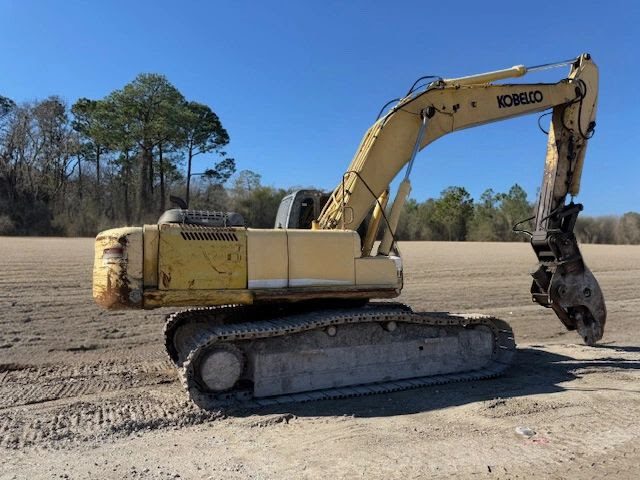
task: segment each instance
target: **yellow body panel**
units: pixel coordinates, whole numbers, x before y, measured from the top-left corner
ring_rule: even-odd
[[[143,242],[144,254],[143,269],[144,287],[154,287],[158,285],[158,260],[159,238],[159,229],[158,225],[145,225],[143,228]]]
[[[379,257],[365,257],[355,259],[356,284],[360,286],[369,285],[394,285],[398,282],[400,273],[395,262],[388,257],[384,256]]]
[[[242,228],[219,228],[203,227],[192,225],[166,224],[160,226],[158,262],[158,289],[163,290],[199,290],[222,289],[242,289],[247,287],[247,266],[246,253],[247,247],[246,230]]]
[[[323,231],[284,229],[269,230],[257,229],[247,229],[248,245],[248,288],[277,288],[334,285],[356,285],[354,259],[360,256],[360,239],[355,231]]]
[[[247,236],[248,288],[283,288],[288,286],[288,265],[287,234],[286,230],[248,229]]]
[[[240,289],[202,290],[157,290],[148,290],[144,292],[144,308],[155,308],[167,306],[213,306],[235,304],[249,304],[253,303],[254,297],[253,292],[248,290]]]
[[[288,268],[289,287],[332,285],[355,285],[355,258],[360,256],[360,240],[357,232],[346,230],[323,231],[319,230],[287,230],[287,237],[289,257]]]

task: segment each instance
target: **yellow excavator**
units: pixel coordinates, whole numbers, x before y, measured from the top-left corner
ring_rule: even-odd
[[[594,131],[598,86],[598,69],[587,53],[573,60],[527,68],[523,66],[458,78],[422,77],[375,122],[365,134],[352,162],[330,195],[308,190],[286,196],[280,205],[274,230],[246,228],[240,215],[228,212],[193,211],[183,208],[168,210],[155,225],[110,229],[96,236],[93,290],[94,301],[106,308],[192,307],[168,316],[165,326],[166,349],[191,399],[204,409],[230,405],[263,405],[363,395],[500,375],[509,365],[516,347],[509,324],[488,316],[417,312],[400,303],[370,300],[398,297],[403,285],[403,264],[394,233],[410,187],[410,173],[417,153],[439,137],[458,130],[552,109],[542,183],[532,232],[528,232],[538,262],[531,289],[532,301],[552,309],[569,330],[576,330],[589,346],[602,338],[606,315],[604,300],[597,281],[582,259],[573,230],[581,205],[572,202],[578,193],[587,143]],[[555,83],[493,83],[562,65],[571,67],[568,76]],[[405,174],[392,204],[388,206],[390,183],[406,164]],[[374,249],[379,234],[383,238]]]

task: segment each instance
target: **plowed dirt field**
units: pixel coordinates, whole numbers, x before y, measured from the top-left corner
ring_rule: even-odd
[[[188,402],[163,349],[161,334],[166,310],[139,312],[106,312],[91,301],[92,239],[0,238],[0,478],[151,478],[155,479],[190,478],[475,478],[640,478],[640,246],[583,246],[583,254],[604,289],[609,315],[602,344],[594,348],[582,345],[576,332],[566,332],[551,311],[532,304],[528,292],[534,256],[527,244],[414,242],[403,244],[406,286],[400,299],[415,310],[487,313],[510,322],[519,347],[514,366],[500,379],[446,385],[384,395],[232,412],[203,412]],[[516,433],[517,426],[532,430],[530,437]]]

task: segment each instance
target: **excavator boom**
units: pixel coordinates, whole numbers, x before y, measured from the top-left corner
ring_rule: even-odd
[[[409,94],[398,102],[387,114],[375,122],[365,134],[351,163],[330,197],[317,222],[319,228],[326,229],[342,228],[357,229],[379,197],[404,166],[410,161],[422,122],[423,116],[428,116],[427,127],[417,148],[421,150],[440,137],[455,131],[556,108],[563,113],[569,135],[575,138],[575,156],[569,191],[577,196],[587,140],[580,132],[590,132],[595,116],[598,87],[598,69],[587,55],[582,55],[572,64],[569,76],[556,83],[546,84],[489,84],[492,80],[524,75],[527,69],[522,66],[496,72],[460,78],[434,81],[424,91]],[[549,155],[557,156],[554,137],[549,138]],[[555,203],[561,202],[567,194],[559,188],[555,193]]]

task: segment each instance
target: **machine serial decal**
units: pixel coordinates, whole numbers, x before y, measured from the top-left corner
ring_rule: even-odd
[[[506,108],[514,106],[523,105],[542,102],[543,98],[542,92],[538,90],[534,91],[524,92],[519,93],[500,95],[497,96],[498,108]]]

